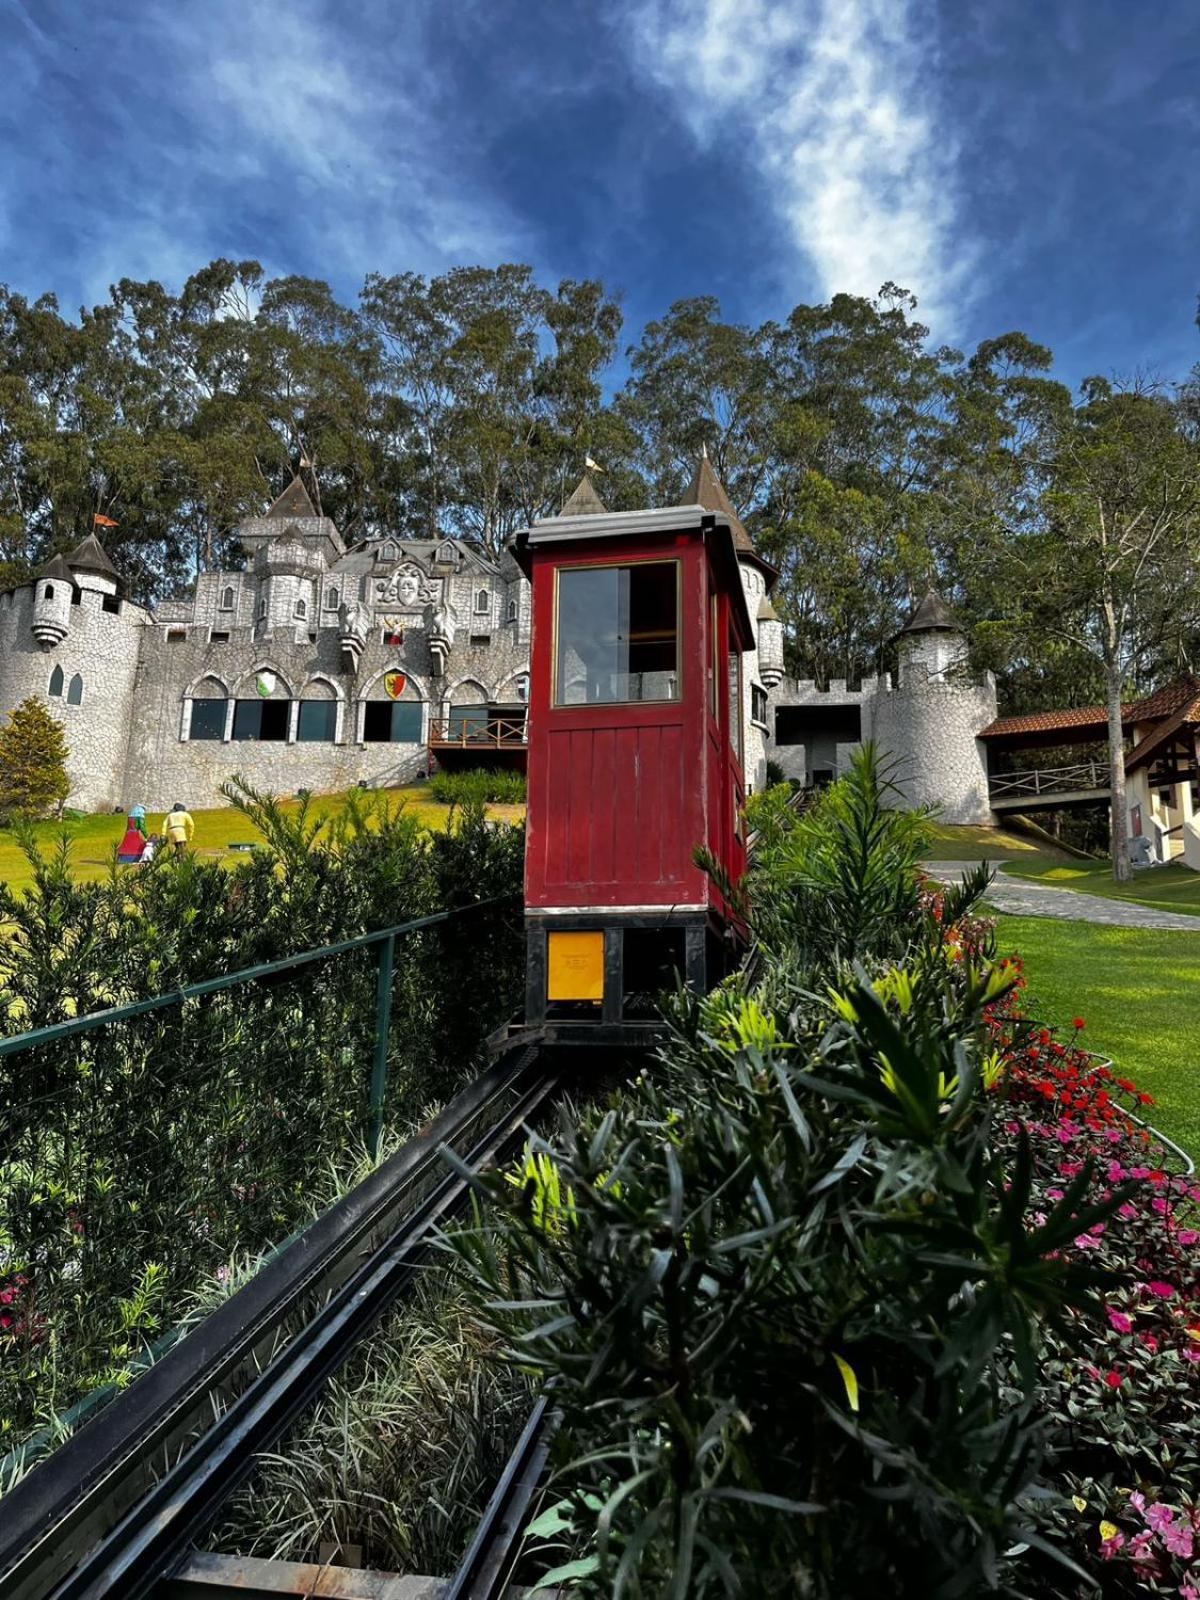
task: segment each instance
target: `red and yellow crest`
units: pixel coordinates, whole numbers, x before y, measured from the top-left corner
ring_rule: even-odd
[[[398,672],[391,672],[384,675],[383,683],[386,692],[391,699],[397,700],[402,696],[407,680],[406,674]]]

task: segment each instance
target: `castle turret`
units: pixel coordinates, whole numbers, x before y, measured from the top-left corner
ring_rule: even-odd
[[[769,597],[765,593],[758,607],[756,619],[757,653],[759,676],[764,687],[769,691],[779,684],[784,673],[783,628]]]
[[[34,638],[43,649],[47,650],[61,643],[69,631],[74,580],[64,558],[58,554],[43,568],[34,581],[34,596],[30,626]]]
[[[94,533],[88,535],[65,559],[78,587],[113,596],[118,595],[120,588],[120,578],[116,568]]]
[[[932,805],[946,822],[975,824],[991,822],[986,751],[977,734],[996,716],[995,682],[990,674],[974,675],[969,671],[966,633],[940,597],[930,591],[895,638],[899,661],[898,681],[877,695],[873,733],[882,751],[897,761],[896,783],[910,805]]]

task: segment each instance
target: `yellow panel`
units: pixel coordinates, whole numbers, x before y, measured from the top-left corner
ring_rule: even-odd
[[[604,935],[602,931],[588,932],[549,932],[548,937],[548,985],[547,996],[549,1000],[602,1001],[604,986]]]

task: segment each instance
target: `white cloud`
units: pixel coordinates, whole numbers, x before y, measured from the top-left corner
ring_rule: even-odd
[[[924,316],[941,332],[950,333],[964,308],[967,280],[976,264],[961,243],[955,145],[937,121],[936,77],[939,65],[934,17],[923,0],[633,0],[622,21],[637,67],[670,95],[696,139],[708,149],[743,142],[795,244],[811,264],[823,297],[842,292],[872,295],[889,279],[919,295]]]

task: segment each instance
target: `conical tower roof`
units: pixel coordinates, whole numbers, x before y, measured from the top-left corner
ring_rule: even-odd
[[[269,518],[288,519],[316,519],[319,515],[300,476],[296,474],[289,485],[277,498],[264,515]]]
[[[116,579],[120,576],[94,532],[90,533],[66,558],[67,565],[73,570],[93,573]]]
[[[600,498],[589,475],[585,473],[563,506],[561,516],[572,516],[602,514],[606,513],[606,508]]]
[[[62,553],[56,555],[37,573],[36,577],[60,581],[73,582],[72,574]]]
[[[899,631],[899,635],[936,631],[946,631],[961,632],[961,626],[940,596],[932,588],[915,609],[907,622]]]
[[[709,510],[721,513],[729,519],[738,556],[752,559],[767,575],[769,589],[777,576],[776,570],[759,555],[749,534],[736,512],[722,483],[714,471],[706,449],[703,449],[691,482],[680,501],[680,505],[697,505]]]

